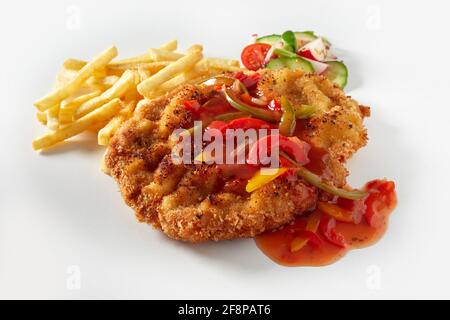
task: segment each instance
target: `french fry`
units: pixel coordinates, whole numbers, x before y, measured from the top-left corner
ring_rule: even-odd
[[[175,61],[184,57],[185,55],[183,54],[165,50],[157,49],[151,48],[153,49],[149,49],[149,55],[152,59],[154,61]]]
[[[106,147],[109,143],[110,139],[121,125],[125,121],[130,117],[134,110],[136,105],[136,101],[130,101],[122,110],[118,115],[111,119],[109,123],[103,128],[98,132],[98,144]]]
[[[86,129],[87,132],[91,132],[97,135],[99,131],[103,128],[108,124],[110,120],[106,121],[104,121],[96,123],[88,128],[89,129]]]
[[[159,47],[160,50],[170,51],[174,51],[177,50],[178,45],[178,41],[176,40],[172,40],[168,42]]]
[[[59,123],[59,116],[60,106],[58,103],[57,105],[45,111],[47,119],[47,126],[50,130],[54,131],[58,129],[60,124]]]
[[[115,98],[118,98],[122,96],[133,86],[135,86],[135,71],[127,70],[117,82],[109,89],[104,92],[99,96],[92,99],[82,104],[77,110],[75,114],[75,119],[80,118],[102,105]]]
[[[39,150],[46,149],[54,145],[78,134],[84,131],[95,124],[100,122],[109,120],[121,111],[122,104],[120,99],[113,99],[111,101],[76,121],[53,132],[48,133],[34,140],[32,144],[34,150]]]
[[[75,112],[81,105],[87,101],[92,99],[100,95],[101,91],[98,90],[78,96],[72,99],[64,99],[61,103],[59,114],[59,122],[62,124],[66,124],[73,121],[73,119]]]
[[[47,116],[46,112],[43,112],[39,111],[36,113],[36,117],[41,124],[46,125],[47,125]]]
[[[63,87],[73,79],[74,79],[77,74],[78,70],[74,70],[63,68],[58,72],[58,73],[56,77],[56,81],[54,85],[53,84],[53,89],[56,90]]]
[[[136,70],[140,68],[149,70],[150,72],[154,73],[159,71],[170,64],[172,62],[168,61],[157,61],[159,62],[139,63],[132,63],[117,65],[110,65],[107,67],[108,71],[112,72],[117,71],[122,71],[122,72],[127,70],[130,69]]]
[[[207,68],[211,68],[220,69],[226,71],[234,71],[237,69],[241,69],[239,61],[219,58],[205,58],[199,63],[204,63]]]
[[[66,59],[63,64],[63,68],[70,70],[79,70],[85,66],[88,62],[81,60],[70,58],[68,59]]]
[[[89,78],[86,82],[87,85],[95,90],[105,91],[112,87],[120,78],[121,77],[114,75],[110,75],[112,76],[108,76],[98,79],[100,78],[93,77]]]
[[[145,80],[151,76],[152,74],[153,73],[144,68],[138,68],[137,73],[138,71],[139,81],[140,82],[141,82]]]
[[[190,70],[189,70],[178,75],[165,82],[159,86],[158,85],[157,91],[149,92],[147,96],[147,98],[156,98],[156,97],[164,94],[171,91],[177,87],[185,83],[187,83],[191,80],[196,78],[200,76],[200,73],[194,68]]]
[[[77,91],[86,80],[93,74],[94,70],[102,67],[109,63],[113,58],[117,56],[117,50],[114,46],[109,48],[97,56],[90,62],[80,69],[75,77],[71,80],[64,86],[60,88],[55,90],[41,99],[36,102],[35,101],[35,105],[40,111],[44,111],[60,103],[61,101]]]
[[[154,55],[149,53],[147,53],[142,55],[111,62],[105,67],[112,69],[116,69],[118,66],[125,65],[131,65],[138,64],[156,62],[151,59]],[[82,60],[70,58],[65,60],[63,64],[63,68],[70,70],[75,70],[77,71],[84,67],[88,62]],[[172,51],[176,50],[178,45],[177,40],[172,40],[160,46],[159,50],[168,51]],[[125,66],[120,69],[123,70],[127,68]]]
[[[152,55],[147,53],[148,54],[145,54],[133,57],[120,60],[113,62],[112,62],[107,66],[110,67],[124,65],[134,64],[141,63],[147,63],[154,62],[153,57]]]
[[[151,96],[152,91],[156,91],[157,87],[170,79],[177,74],[182,72],[187,69],[191,69],[194,65],[202,59],[202,46],[193,46],[190,50],[187,55],[169,65],[152,76],[139,84],[137,88],[139,93],[145,97]]]

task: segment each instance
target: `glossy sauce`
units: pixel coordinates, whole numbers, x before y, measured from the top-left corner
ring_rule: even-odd
[[[289,266],[322,266],[332,264],[345,255],[348,251],[366,247],[375,243],[381,238],[387,229],[389,217],[396,205],[397,200],[395,190],[391,190],[386,197],[381,197],[377,201],[371,202],[366,201],[367,205],[376,210],[377,217],[374,226],[370,226],[364,216],[359,224],[341,222],[337,221],[336,226],[336,231],[344,237],[347,245],[346,249],[339,247],[329,242],[319,230],[316,233],[323,242],[319,245],[313,245],[309,243],[300,250],[296,252],[291,252],[291,243],[296,238],[299,231],[304,230],[307,221],[307,217],[300,217],[292,224],[284,227],[278,231],[266,233],[256,237],[255,241],[258,247],[271,259],[280,265]],[[327,214],[320,212],[322,216]]]

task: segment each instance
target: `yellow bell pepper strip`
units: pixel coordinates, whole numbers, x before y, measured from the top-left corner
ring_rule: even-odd
[[[280,155],[281,155],[294,165],[297,171],[297,175],[299,176],[312,185],[331,194],[338,196],[342,198],[353,200],[358,200],[366,197],[368,194],[367,192],[360,190],[347,190],[333,186],[323,181],[321,177],[315,174],[307,169],[303,167],[297,162],[290,157],[286,152],[280,150]]]
[[[281,135],[289,137],[293,135],[296,127],[296,114],[294,108],[286,97],[282,96],[280,100],[281,104],[281,108],[283,113],[279,126],[280,133]]]
[[[216,85],[221,86],[223,85],[230,86],[235,82],[235,78],[234,78],[230,76],[220,75],[222,76],[214,76],[207,79],[202,82],[202,84],[209,85]]]
[[[354,221],[353,213],[352,212],[339,207],[339,206],[326,202],[319,201],[317,205],[318,208],[325,213],[337,220],[337,221],[349,223],[353,223]]]
[[[260,188],[274,180],[285,173],[290,169],[286,168],[281,168],[273,169],[261,168],[254,177],[250,179],[246,186],[246,190],[249,194],[250,193]]]
[[[307,221],[306,231],[313,233],[316,233],[320,224],[321,219],[321,215],[320,211],[315,210],[308,218],[308,223]],[[291,243],[290,249],[293,253],[299,251],[306,246],[311,239],[311,234],[307,234],[306,236],[299,236],[295,238],[294,239]]]
[[[231,89],[224,87],[224,91],[226,99],[231,106],[240,111],[250,114],[255,117],[270,122],[278,122],[281,117],[280,113],[269,110],[251,106],[248,105],[239,99],[235,93]]]

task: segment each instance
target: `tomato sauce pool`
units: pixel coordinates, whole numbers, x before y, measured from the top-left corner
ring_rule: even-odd
[[[397,199],[394,182],[383,180],[375,180],[366,184],[365,189],[368,193],[365,199],[355,201],[337,198],[332,202],[325,202],[319,201],[316,210],[307,215],[299,217],[291,224],[276,231],[265,233],[256,237],[255,241],[259,249],[273,261],[284,266],[322,266],[332,264],[342,257],[350,250],[366,247],[375,243],[381,238],[387,229],[389,218],[397,203]],[[309,170],[324,174],[320,159],[328,155],[320,150],[313,150],[314,161]]]
[[[396,205],[397,200],[395,190],[391,188],[388,192],[372,192],[365,201],[366,207],[361,220],[359,223],[336,221],[334,229],[334,233],[339,235],[343,238],[345,246],[340,246],[333,243],[325,236],[320,226],[315,234],[320,241],[312,241],[304,237],[307,241],[305,245],[299,250],[293,250],[292,246],[295,240],[302,239],[302,234],[308,221],[308,217],[299,217],[291,224],[279,230],[263,234],[256,237],[255,241],[260,250],[271,259],[277,263],[286,266],[322,266],[334,263],[346,254],[349,250],[363,248],[375,243],[382,237],[387,228],[389,217]],[[328,214],[318,209],[312,213],[318,215],[321,221],[325,218],[329,218]],[[381,185],[392,184],[391,182],[377,180],[371,183]]]

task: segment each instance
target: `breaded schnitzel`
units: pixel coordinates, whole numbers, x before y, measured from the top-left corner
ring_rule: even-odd
[[[227,168],[223,166],[200,164],[174,164],[170,156],[173,144],[169,138],[176,128],[192,128],[195,115],[183,106],[183,102],[194,100],[205,102],[218,94],[216,85],[184,85],[163,97],[143,103],[132,118],[119,129],[112,139],[105,156],[105,164],[110,174],[118,182],[123,197],[127,204],[134,209],[139,221],[149,223],[174,239],[191,242],[214,241],[254,236],[280,227],[292,221],[296,216],[314,209],[318,198],[327,195],[302,179],[279,178],[250,193],[245,192],[246,180],[226,173]],[[317,111],[313,117],[301,123],[301,128],[297,130],[298,136],[313,146],[326,151],[326,155],[321,160],[324,165],[322,178],[330,184],[340,187],[345,186],[347,173],[344,164],[348,158],[366,143],[367,137],[362,118],[368,115],[368,108],[359,105],[325,77],[284,69],[279,71],[260,70],[261,78],[257,85],[257,91],[269,100],[285,96],[294,104],[305,104],[317,106]]]

